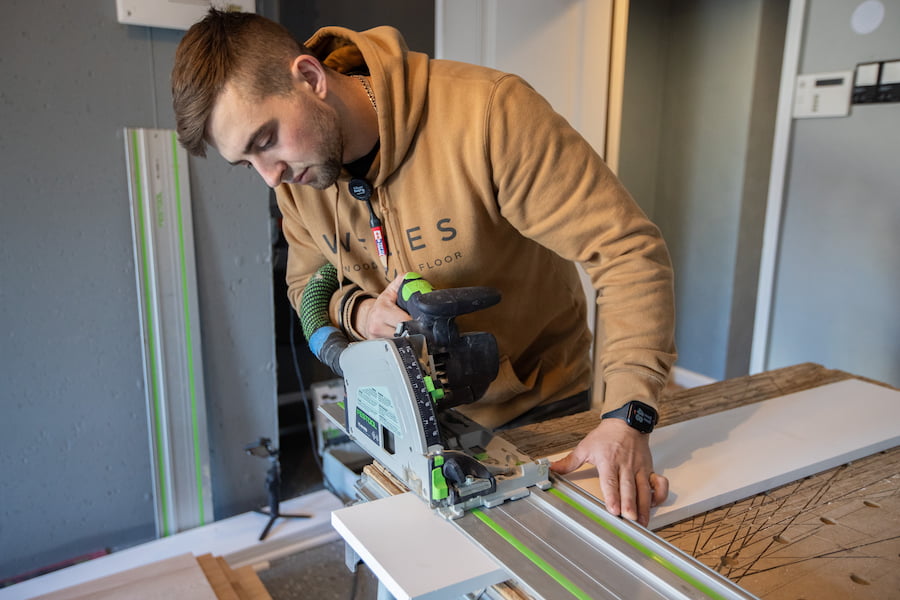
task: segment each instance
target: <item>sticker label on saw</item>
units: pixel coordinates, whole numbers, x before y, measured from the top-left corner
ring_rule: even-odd
[[[356,428],[376,444],[380,445],[379,432],[380,431],[375,420],[359,408],[356,408]]]
[[[392,400],[389,395],[389,391],[386,387],[376,386],[359,388],[357,396],[357,406],[396,436],[402,436],[402,431],[400,421]]]

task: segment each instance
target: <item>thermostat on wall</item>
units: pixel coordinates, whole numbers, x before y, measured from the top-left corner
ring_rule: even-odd
[[[116,0],[118,22],[124,24],[187,30],[192,25],[203,17],[211,6],[223,10],[231,10],[243,12],[255,12],[255,0]]]
[[[853,71],[798,75],[795,93],[793,114],[794,118],[829,117],[847,116],[849,112],[853,78]]]

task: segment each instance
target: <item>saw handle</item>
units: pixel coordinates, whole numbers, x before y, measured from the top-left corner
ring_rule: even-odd
[[[428,325],[439,319],[445,319],[474,312],[491,307],[500,301],[501,295],[496,289],[482,286],[454,288],[434,290],[429,282],[415,272],[406,273],[398,295],[397,304],[415,320]]]

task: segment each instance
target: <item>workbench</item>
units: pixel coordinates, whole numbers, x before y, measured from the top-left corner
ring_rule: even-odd
[[[900,447],[895,447],[673,524],[656,531],[664,539],[764,600],[833,599],[877,599],[900,598]],[[848,379],[865,379],[846,372],[827,369],[817,364],[808,363],[724,381],[696,388],[665,391],[661,402],[659,427]],[[601,419],[598,411],[590,411],[500,433],[504,437],[530,456],[550,455],[573,448]]]

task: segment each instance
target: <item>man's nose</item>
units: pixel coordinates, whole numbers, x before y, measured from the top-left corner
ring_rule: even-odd
[[[276,188],[281,182],[282,174],[284,170],[284,165],[279,162],[269,164],[259,164],[255,165],[258,172],[269,187]]]

